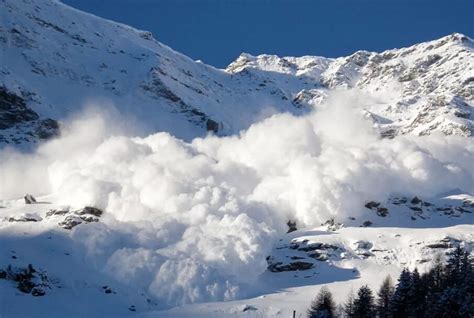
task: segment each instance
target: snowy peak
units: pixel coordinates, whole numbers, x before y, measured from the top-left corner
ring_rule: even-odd
[[[269,55],[252,56],[248,54],[243,54],[227,67],[226,71],[233,74],[251,74],[255,77],[260,77],[264,81],[271,81],[272,73],[281,74],[285,79],[284,83],[278,83],[293,90],[294,103],[318,106],[323,102],[330,91],[341,89],[358,89],[374,96],[372,103],[367,104],[365,111],[374,121],[374,126],[381,131],[382,136],[390,137],[398,134],[413,133],[417,135],[428,135],[435,131],[439,131],[447,135],[471,136],[473,131],[472,108],[474,97],[474,56],[472,39],[458,32],[440,39],[404,48],[385,51],[381,53],[359,51],[347,57],[332,59],[310,56],[298,58]],[[292,81],[295,77],[299,82]]]
[[[474,70],[473,41],[465,35],[453,34],[437,40],[379,53],[360,51],[349,56],[334,59],[314,56],[288,57],[243,54],[223,71],[189,58],[156,41],[150,32],[139,30],[76,10],[56,1],[45,0],[19,1],[6,0],[1,3],[3,15],[0,25],[0,51],[4,60],[9,61],[0,66],[0,85],[5,96],[19,102],[14,105],[0,96],[0,144],[30,144],[57,134],[62,121],[73,116],[89,105],[111,104],[121,113],[139,123],[144,134],[157,131],[166,131],[186,140],[212,132],[221,135],[234,134],[275,113],[288,112],[297,115],[306,113],[321,105],[334,90],[357,89],[370,96],[360,113],[373,120],[374,127],[384,138],[401,134],[427,135],[437,131],[450,135],[471,136],[473,131]]]

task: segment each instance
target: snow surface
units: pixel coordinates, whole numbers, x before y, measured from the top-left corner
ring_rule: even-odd
[[[0,41],[1,55],[9,62],[0,66],[2,86],[24,98],[41,117],[61,120],[61,136],[23,153],[17,149],[38,141],[29,135],[29,123],[18,125],[2,133],[9,146],[0,151],[0,270],[10,265],[20,269],[30,264],[48,276],[45,296],[37,297],[20,292],[10,280],[0,279],[0,317],[132,317],[290,317],[294,309],[300,318],[319,289],[326,284],[340,303],[351,289],[364,284],[376,288],[388,273],[394,278],[404,266],[425,270],[437,254],[444,255],[457,245],[474,250],[474,140],[472,135],[473,67],[472,40],[458,33],[408,48],[376,53],[360,51],[347,58],[252,56],[244,53],[224,71],[195,62],[154,40],[148,33],[89,15],[51,0],[13,1],[1,1]],[[297,261],[311,264],[308,270],[277,271]],[[206,134],[206,122],[211,119],[219,124],[218,134]],[[295,220],[298,230],[287,234],[287,220]],[[33,194],[38,202],[25,205],[24,194]],[[103,214],[88,210],[84,207],[97,207]]]

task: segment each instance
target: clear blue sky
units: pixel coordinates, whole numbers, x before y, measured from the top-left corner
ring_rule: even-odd
[[[305,55],[319,55],[331,57],[344,56],[361,49],[377,51],[410,45],[415,43],[434,39],[456,31],[474,37],[474,0],[362,0],[358,1],[330,0],[311,1],[307,0],[117,0],[63,0],[63,2],[82,10],[145,30],[152,31],[156,39],[193,58],[218,67],[224,67],[233,60],[242,52],[257,54],[266,53],[270,54],[300,56]]]

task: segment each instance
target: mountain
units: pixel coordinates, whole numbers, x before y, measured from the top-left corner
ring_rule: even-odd
[[[473,132],[472,111],[474,95],[473,41],[465,35],[453,34],[437,40],[379,53],[360,51],[350,56],[336,59],[308,56],[298,58],[263,55],[255,57],[245,53],[223,70],[194,61],[155,40],[150,32],[142,31],[81,12],[56,1],[2,1],[2,18],[0,22],[0,48],[3,62],[0,71],[0,142],[10,144],[28,144],[57,135],[61,121],[75,115],[88,104],[110,103],[121,113],[134,118],[142,126],[143,132],[166,131],[186,140],[214,131],[221,135],[233,134],[249,127],[252,123],[279,112],[303,114],[318,106],[333,91],[338,89],[357,88],[369,95],[363,110],[383,136],[390,137],[400,134],[428,135],[435,131],[469,137]]]
[[[375,290],[388,274],[395,279],[404,267],[427,271],[437,259],[445,260],[455,248],[462,247],[472,255],[474,248],[474,144],[473,131],[474,73],[474,43],[468,36],[456,33],[436,40],[380,53],[361,51],[342,58],[255,56],[244,53],[223,70],[193,60],[156,41],[150,33],[84,13],[53,0],[0,0],[0,247],[0,317],[279,317],[304,316],[313,297],[326,285],[340,305],[351,289],[367,284]]]

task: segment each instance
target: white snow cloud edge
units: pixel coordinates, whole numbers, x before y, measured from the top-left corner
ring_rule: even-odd
[[[266,269],[266,258],[278,234],[286,231],[286,221],[290,218],[297,221],[299,227],[318,225],[331,218],[343,221],[349,216],[359,216],[365,200],[383,199],[395,193],[431,196],[458,188],[467,193],[474,193],[474,140],[455,136],[399,136],[392,139],[380,139],[370,123],[360,114],[368,96],[354,90],[335,93],[315,111],[305,116],[297,117],[287,114],[276,114],[253,125],[238,136],[196,138],[189,144],[163,132],[144,137],[130,137],[118,128],[118,123],[127,121],[112,113],[90,110],[67,126],[61,137],[38,147],[34,154],[23,154],[7,149],[0,152],[0,178],[5,181],[0,190],[0,198],[20,197],[27,192],[35,194],[53,193],[57,203],[79,207],[90,205],[103,209],[107,212],[102,222],[75,228],[71,236],[86,248],[92,262],[121,282],[147,290],[162,303],[172,305],[204,301],[233,299],[244,296],[247,290]]]

